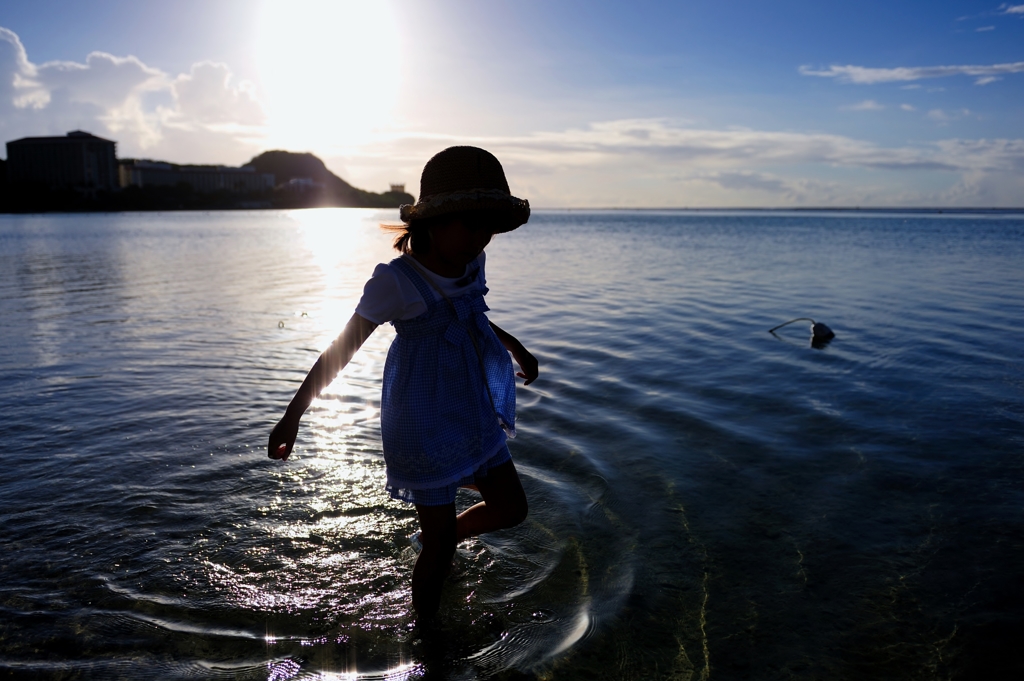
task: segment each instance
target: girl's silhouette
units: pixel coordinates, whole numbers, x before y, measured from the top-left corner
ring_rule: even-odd
[[[438,609],[442,584],[451,564],[457,542],[479,534],[520,524],[527,515],[527,501],[505,441],[515,435],[515,382],[509,351],[519,364],[526,386],[538,377],[538,362],[517,339],[487,320],[484,249],[494,234],[513,230],[529,220],[529,202],[511,196],[500,162],[489,152],[475,147],[450,147],[431,158],[422,171],[419,202],[401,207],[402,228],[394,245],[403,255],[377,267],[344,331],[318,359],[269,437],[269,457],[286,460],[294,445],[301,416],[316,396],[332,381],[377,326],[390,321],[398,331],[387,356],[383,379],[381,425],[389,496],[415,504],[421,525],[421,549],[414,569],[412,585],[413,606],[421,620],[430,618]],[[459,486],[475,487],[484,500],[456,516],[454,497]]]

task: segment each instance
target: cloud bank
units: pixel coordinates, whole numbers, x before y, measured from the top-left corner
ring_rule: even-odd
[[[345,159],[347,163],[370,175],[383,169],[417,178],[424,159],[451,144],[473,144],[492,150],[503,162],[513,188],[538,206],[614,207],[623,206],[699,207],[704,206],[842,206],[861,205],[910,206],[959,205],[1017,206],[1024,191],[1024,139],[944,140],[892,148],[838,134],[766,131],[743,128],[720,130],[698,127],[669,119],[630,119],[594,123],[582,128],[517,136],[464,137],[453,135],[405,135],[378,144],[359,159]],[[406,186],[415,193],[417,187],[409,180]]]
[[[801,75],[831,78],[835,78],[840,81],[857,84],[870,84],[913,81],[925,79],[965,75],[978,77],[976,83],[981,85],[989,83],[1004,75],[1024,72],[1024,61],[990,65],[967,65],[916,67],[875,68],[851,65],[831,65],[827,70],[816,69],[806,66],[798,67]]]
[[[174,77],[131,56],[121,57],[98,51],[88,54],[83,64],[67,60],[33,64],[16,33],[0,26],[0,131],[6,141],[24,136],[61,135],[73,129],[82,129],[117,140],[119,156],[157,156],[171,160],[203,162],[239,162],[254,150],[253,138],[258,138],[266,118],[249,82],[235,82],[227,65],[208,62],[194,63],[189,73]]]

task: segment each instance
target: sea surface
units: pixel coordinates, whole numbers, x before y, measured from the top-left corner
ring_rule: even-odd
[[[460,545],[436,632],[415,630],[409,601],[415,512],[386,496],[379,430],[379,381],[393,329],[382,326],[305,416],[296,450],[287,463],[267,459],[266,438],[312,363],[347,321],[373,266],[394,256],[380,223],[397,219],[392,212],[322,208],[304,211],[0,216],[0,677],[32,679],[1020,679],[1024,673],[1024,218],[1022,214],[544,211],[488,246],[489,315],[539,357],[541,378],[519,391],[519,435],[510,445],[531,503],[525,524]],[[837,335],[829,344],[812,348],[807,320],[767,331],[797,316],[827,323]],[[460,507],[477,500],[464,490]]]

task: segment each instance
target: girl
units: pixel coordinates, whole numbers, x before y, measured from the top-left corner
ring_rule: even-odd
[[[390,321],[397,331],[384,368],[381,410],[382,437],[389,496],[414,504],[421,524],[421,549],[412,576],[412,600],[420,621],[428,619],[438,610],[442,585],[459,540],[519,524],[527,515],[527,500],[505,442],[515,435],[515,380],[508,352],[517,360],[526,386],[538,377],[538,362],[518,340],[486,319],[484,249],[495,233],[507,232],[527,222],[530,212],[528,202],[511,196],[500,162],[485,149],[453,146],[435,155],[423,168],[419,202],[399,209],[404,224],[394,246],[403,254],[387,264],[378,265],[345,329],[315,363],[268,440],[269,457],[285,461],[293,449],[301,416],[322,390],[332,381],[377,326]],[[484,500],[456,516],[455,493],[460,486],[476,487]]]

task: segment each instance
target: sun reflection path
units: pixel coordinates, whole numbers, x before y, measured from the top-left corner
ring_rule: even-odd
[[[394,257],[387,236],[380,233],[379,224],[394,217],[392,213],[365,209],[337,208],[308,209],[288,212],[288,218],[295,223],[297,238],[308,252],[311,263],[316,269],[308,273],[309,282],[316,289],[311,296],[320,306],[304,312],[316,315],[315,319],[330,320],[329,328],[319,329],[329,335],[317,338],[328,342],[334,338],[352,313],[361,295],[363,286],[378,262],[386,262]]]
[[[425,666],[421,664],[408,663],[382,671],[319,672],[314,675],[303,674],[303,678],[327,681],[358,681],[359,679],[379,681],[408,681],[415,678],[421,678],[425,670]],[[268,681],[287,681],[297,677],[302,671],[301,665],[290,659],[285,659],[267,663]]]
[[[287,465],[272,469],[277,482],[272,500],[259,508],[262,539],[249,549],[244,560],[209,560],[205,567],[209,579],[236,604],[248,610],[292,616],[294,631],[327,630],[356,626],[394,633],[408,620],[408,584],[411,565],[402,559],[403,540],[410,534],[415,515],[384,495],[385,470],[380,443],[379,425],[381,373],[394,330],[387,326],[378,329],[344,370],[307,411],[296,448]],[[297,362],[309,362],[336,337],[348,320],[375,265],[394,257],[388,236],[380,232],[379,223],[395,219],[391,212],[343,208],[290,211],[285,217],[294,223],[296,246],[307,252],[305,286],[298,294],[296,316],[302,320],[293,327],[292,353]]]

